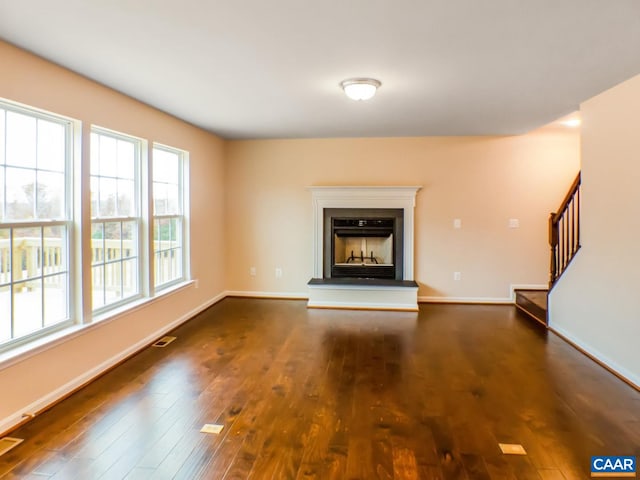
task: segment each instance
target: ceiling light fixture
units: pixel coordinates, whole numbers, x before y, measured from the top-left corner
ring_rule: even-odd
[[[360,100],[367,100],[372,98],[375,94],[377,89],[381,86],[381,82],[375,79],[369,78],[352,78],[343,81],[339,84],[349,98],[357,101]]]
[[[579,127],[581,124],[581,119],[579,118],[572,118],[562,122],[563,125],[567,127],[574,128]]]

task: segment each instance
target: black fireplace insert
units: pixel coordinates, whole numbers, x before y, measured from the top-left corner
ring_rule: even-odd
[[[325,219],[324,278],[369,278],[402,280],[403,250],[403,209],[325,209]]]

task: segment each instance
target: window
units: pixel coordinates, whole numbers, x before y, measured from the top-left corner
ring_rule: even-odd
[[[159,289],[184,279],[185,249],[185,227],[183,193],[183,168],[185,153],[181,151],[163,146],[155,145],[153,149],[153,202],[154,280],[155,287]]]
[[[91,167],[91,215],[92,219],[91,244],[91,257],[92,267],[91,282],[93,307],[94,311],[121,304],[140,295],[140,236],[141,228],[140,205],[140,160],[141,140],[100,129],[94,128],[91,135]]]
[[[69,120],[0,102],[0,344],[27,338],[70,322],[69,279],[69,242],[71,223],[68,172],[71,159],[71,143],[72,125]]]
[[[93,126],[88,137],[80,138],[80,122],[0,99],[0,352],[5,351],[73,324],[90,324],[95,317],[113,309],[179,284],[188,278],[188,152],[155,143],[151,149],[147,141]],[[74,165],[89,165],[89,177],[73,175]],[[91,223],[86,225],[78,220],[83,209],[90,209]],[[84,316],[84,301],[92,302],[92,311]],[[81,247],[89,236],[91,249],[85,253]],[[79,157],[87,144],[90,158]]]

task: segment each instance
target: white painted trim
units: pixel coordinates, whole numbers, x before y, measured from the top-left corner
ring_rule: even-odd
[[[632,372],[620,365],[589,345],[586,344],[564,329],[550,325],[549,329],[560,336],[565,338],[583,350],[613,371],[620,375],[633,384],[636,389],[640,391],[640,376]]]
[[[508,297],[450,297],[428,296],[418,296],[418,303],[449,303],[456,304],[454,303],[467,304],[513,304],[513,300]]]
[[[307,300],[309,297],[308,293],[292,292],[275,292],[253,291],[226,291],[225,294],[230,297],[239,297],[262,298],[287,299],[294,299]]]
[[[307,287],[312,290],[316,289],[335,290],[360,290],[381,292],[388,291],[401,291],[405,292],[410,291],[414,291],[417,295],[418,287],[393,286],[389,285],[359,285],[337,284],[312,284]]]
[[[143,349],[167,333],[193,317],[226,297],[226,292],[222,292],[206,302],[191,310],[172,322],[164,326],[133,345],[56,389],[0,421],[0,433],[9,431],[24,420],[26,415],[37,414],[72,392],[95,379],[119,363]]]
[[[323,241],[324,208],[402,208],[404,212],[403,280],[414,280],[414,219],[415,199],[417,192],[423,187],[419,186],[311,186],[307,187],[312,193],[313,215],[313,278],[323,278]]]
[[[514,303],[515,301],[515,290],[547,290],[549,289],[548,285],[536,284],[511,284],[510,286],[511,298]]]
[[[310,300],[307,305],[308,308],[325,308],[348,309],[377,310],[385,310],[402,311],[417,312],[418,310],[417,305],[408,303],[406,304],[398,303],[383,303],[357,302],[351,301],[347,302],[333,301],[312,301]]]

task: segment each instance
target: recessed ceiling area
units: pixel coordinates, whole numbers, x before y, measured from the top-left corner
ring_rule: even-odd
[[[527,0],[363,0],[307,2],[296,0],[225,2],[218,0],[115,0],[96,2],[81,0],[22,0],[13,2],[0,0],[0,35],[2,39],[214,133],[229,139],[521,134],[576,111],[581,102],[640,72],[640,0]],[[383,83],[375,97],[368,102],[355,102],[345,97],[339,83],[350,77],[372,77]]]

